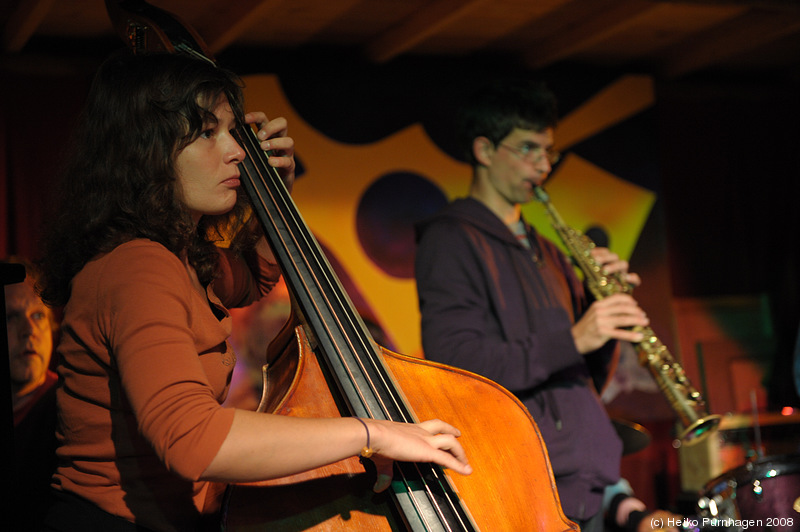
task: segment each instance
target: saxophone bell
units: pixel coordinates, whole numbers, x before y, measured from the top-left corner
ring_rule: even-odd
[[[687,444],[691,444],[699,441],[712,432],[717,430],[718,427],[721,420],[721,416],[711,414],[713,415],[707,415],[697,420],[683,430],[678,436],[679,440]]]

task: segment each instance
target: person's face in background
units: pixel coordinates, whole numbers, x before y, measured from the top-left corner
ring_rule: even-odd
[[[53,346],[53,335],[49,310],[34,291],[32,282],[27,281],[20,283],[12,284],[5,287],[5,299],[9,352],[10,375],[14,394],[18,396],[26,394],[42,384],[51,359]]]

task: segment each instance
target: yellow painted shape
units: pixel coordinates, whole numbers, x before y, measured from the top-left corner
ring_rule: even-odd
[[[622,77],[599,92],[582,105],[560,120],[555,135],[556,149],[564,151],[584,140],[593,136],[651,106],[655,100],[653,81],[651,77],[640,75],[630,75]]]
[[[297,154],[305,167],[305,174],[296,182],[292,195],[306,223],[319,241],[331,251],[347,271],[399,352],[414,356],[421,355],[419,315],[414,279],[398,279],[387,275],[368,258],[358,241],[355,217],[360,197],[377,178],[391,172],[408,172],[424,176],[441,187],[448,198],[466,195],[470,170],[468,166],[452,158],[437,148],[418,123],[374,143],[359,145],[347,144],[332,140],[310,126],[289,104],[275,75],[259,75],[245,77],[247,106],[248,110],[264,110],[270,117],[285,116],[289,123],[289,134],[296,140]]]
[[[440,187],[449,200],[466,195],[471,177],[471,168],[445,154],[430,140],[420,125],[416,124],[374,143],[355,145],[334,141],[310,126],[289,103],[276,77],[272,75],[245,76],[247,106],[248,110],[264,110],[270,117],[285,116],[289,123],[289,134],[296,140],[297,154],[307,172],[296,184],[292,194],[307,224],[320,242],[324,244],[344,267],[399,352],[414,356],[422,355],[416,289],[413,279],[398,279],[387,275],[366,256],[358,240],[355,223],[358,202],[365,191],[379,177],[392,172],[415,173],[428,179]],[[609,233],[613,250],[628,259],[655,200],[653,193],[629,183],[572,154],[559,167],[557,176],[547,188],[553,202],[567,223],[582,231],[589,222],[602,224]],[[564,149],[634,114],[652,103],[652,80],[639,76],[627,76],[603,90],[560,123],[557,133],[558,147]],[[554,237],[541,205],[534,202],[523,207],[525,213],[545,235]]]
[[[562,162],[552,180],[546,187],[552,203],[566,224],[584,233],[591,225],[601,225],[609,237],[610,248],[622,258],[629,260],[656,198],[654,193],[617,177],[577,155],[570,153]],[[539,202],[535,201],[522,206],[524,215],[544,235],[555,241],[560,247],[564,248],[552,227],[543,207]]]

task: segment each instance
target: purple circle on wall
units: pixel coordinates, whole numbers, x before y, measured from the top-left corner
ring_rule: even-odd
[[[358,204],[356,216],[356,229],[359,241],[363,249],[372,262],[388,275],[398,278],[409,279],[414,277],[414,257],[415,253],[414,224],[437,212],[447,204],[447,197],[438,186],[428,179],[418,174],[407,172],[393,172],[380,176],[365,190]]]

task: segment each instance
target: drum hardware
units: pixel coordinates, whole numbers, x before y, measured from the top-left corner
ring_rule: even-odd
[[[612,423],[623,444],[623,457],[635,453],[647,447],[651,441],[651,436],[649,431],[643,426],[633,422],[619,418],[611,418]]]
[[[729,518],[736,518],[736,513],[735,508],[732,503],[735,498],[735,494],[737,487],[737,481],[732,478],[727,480],[724,484],[714,486],[707,495],[702,496],[697,503],[698,511],[698,515],[702,517],[722,519]]]

